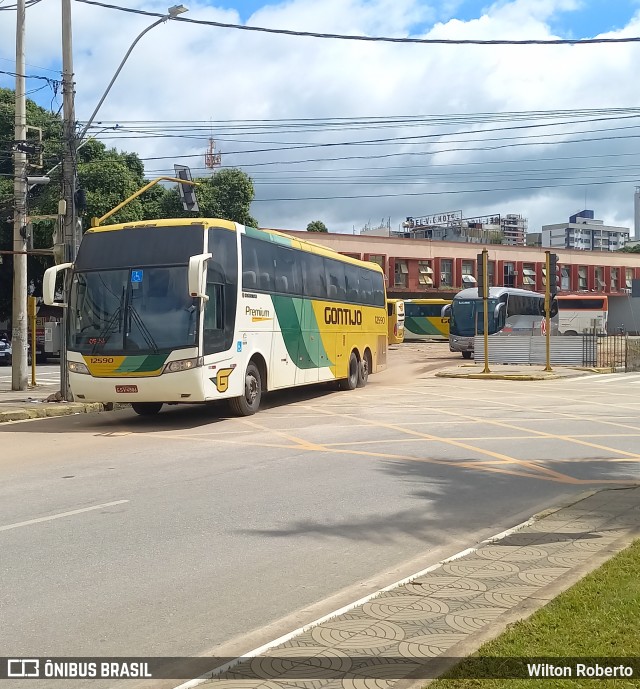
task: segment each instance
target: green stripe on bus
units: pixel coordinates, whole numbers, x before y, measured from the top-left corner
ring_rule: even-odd
[[[299,368],[304,369],[319,368],[323,356],[326,363],[322,366],[332,366],[324,347],[311,301],[303,299],[279,295],[271,295],[272,299],[286,348],[290,358]],[[306,314],[307,322],[304,328],[302,324]],[[310,343],[312,337],[315,346]]]
[[[126,373],[139,372],[147,372],[156,371],[162,368],[168,357],[168,354],[154,355],[127,356],[122,363],[116,370],[116,372]]]
[[[292,239],[287,237],[277,235],[261,230],[247,226],[245,229],[245,233],[247,236],[283,245],[289,247],[293,245]]]
[[[444,334],[425,318],[405,317],[405,330],[407,330],[414,334],[427,336],[428,335],[435,336]]]

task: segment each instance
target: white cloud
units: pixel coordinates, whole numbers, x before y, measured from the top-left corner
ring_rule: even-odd
[[[346,117],[562,110],[640,106],[634,80],[639,47],[634,44],[581,46],[457,46],[392,44],[297,38],[168,22],[145,35],[132,53],[101,110],[97,120],[201,121],[239,119]],[[587,205],[609,224],[631,224],[634,181],[619,184],[467,194],[383,197],[395,193],[543,185],[543,181],[517,182],[518,177],[541,178],[543,168],[634,164],[634,157],[550,161],[545,159],[640,151],[640,140],[622,139],[604,143],[527,146],[474,153],[467,151],[429,155],[251,168],[248,163],[436,150],[434,146],[404,144],[322,148],[232,156],[228,151],[273,147],[263,142],[325,142],[480,129],[467,124],[455,127],[429,126],[420,131],[406,128],[302,134],[236,135],[257,143],[221,142],[226,164],[247,164],[247,173],[255,175],[257,198],[372,195],[365,199],[256,203],[252,213],[266,226],[302,228],[312,219],[321,219],[332,229],[350,232],[352,227],[390,217],[394,227],[406,216],[461,208],[469,216],[498,211],[527,214],[532,232],[544,223],[560,222],[584,205],[587,189]],[[263,7],[251,17],[248,24],[308,31],[369,35],[408,36],[419,30],[428,38],[552,38],[550,23],[560,13],[568,13],[582,5],[576,0],[506,0],[488,5],[477,18],[465,21],[455,17],[435,24],[437,19],[457,10],[457,2],[426,3],[419,0],[297,0]],[[77,90],[76,113],[81,120],[89,115],[132,41],[153,19],[72,2]],[[521,171],[473,184],[474,174],[445,187],[426,176],[386,187],[355,184],[361,172],[335,169],[388,167],[375,173],[388,175],[445,172],[446,168],[419,168],[415,165],[476,162],[508,160],[507,169]],[[27,63],[49,67],[59,65],[60,45],[59,3],[42,2],[27,11]],[[116,145],[145,157],[203,154],[210,134],[205,128],[198,139],[121,139]],[[300,170],[333,171],[342,181],[336,186],[294,185],[272,173],[280,169],[291,173]],[[236,10],[189,2],[189,17],[238,24]],[[13,59],[14,19],[11,13],[0,13],[0,58]],[[620,31],[606,36],[640,35],[640,19],[637,15]],[[167,11],[162,3],[127,0],[127,5],[157,12]],[[452,167],[455,172],[488,172],[505,166]],[[593,169],[594,183],[618,172]],[[504,132],[504,137],[541,133],[542,130]],[[603,122],[577,127],[583,129],[623,125]],[[148,162],[150,172],[173,162]],[[575,139],[588,136],[569,134],[576,126],[565,128],[565,138]],[[190,160],[193,167],[203,167],[202,156]],[[576,170],[555,175],[570,178]],[[471,143],[444,147],[481,146]],[[266,178],[281,182],[267,185]]]

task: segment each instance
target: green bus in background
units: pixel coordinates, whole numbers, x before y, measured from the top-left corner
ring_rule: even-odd
[[[433,298],[429,299],[405,299],[405,341],[411,341],[431,339],[444,340],[449,340],[449,308],[451,300]]]

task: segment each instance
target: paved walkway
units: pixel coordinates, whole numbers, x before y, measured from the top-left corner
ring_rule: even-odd
[[[413,579],[309,628],[293,638],[231,668],[224,675],[204,681],[203,686],[215,685],[218,689],[297,687],[319,689],[385,689],[400,683],[405,688],[411,675],[422,684],[455,664],[455,659],[470,655],[483,643],[501,633],[509,623],[526,617],[640,536],[640,488],[602,490],[563,508],[533,518],[524,525],[425,571]]]
[[[104,410],[104,405],[99,403],[72,403],[61,401],[59,394],[55,401],[45,401],[49,398],[53,398],[60,389],[58,375],[48,371],[36,375],[37,385],[24,391],[17,391],[11,390],[11,379],[3,380],[0,386],[0,422],[59,416],[78,413],[100,411]]]

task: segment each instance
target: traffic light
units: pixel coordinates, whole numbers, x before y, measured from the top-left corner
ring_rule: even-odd
[[[560,267],[558,264],[558,256],[554,253],[549,253],[549,274],[546,278],[549,280],[550,292],[552,296],[556,295],[560,288],[561,284]]]
[[[482,253],[477,254],[477,280],[478,298],[484,299],[489,297],[489,293],[485,294],[485,259],[484,257],[488,255],[485,249]]]
[[[195,193],[195,187],[191,184],[179,184],[178,187],[184,210],[186,211],[199,212],[199,209]],[[191,182],[192,180],[191,173],[189,167],[176,164],[174,164],[174,168],[177,178],[183,180]]]

